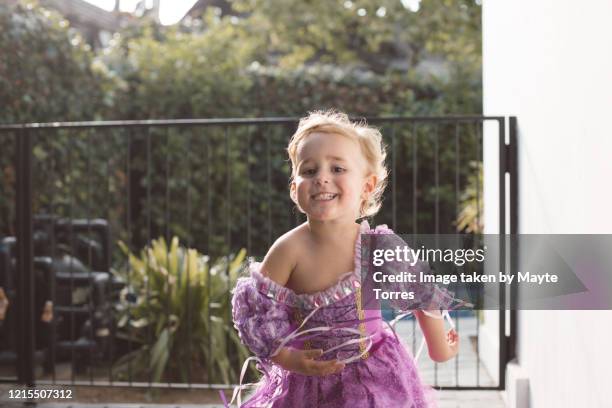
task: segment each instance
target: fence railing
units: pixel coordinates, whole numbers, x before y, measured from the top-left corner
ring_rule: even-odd
[[[231,326],[229,292],[245,251],[248,257],[262,258],[275,238],[305,220],[288,197],[289,168],[285,147],[298,122],[296,118],[262,118],[258,119],[164,120],[56,123],[0,126],[0,164],[2,171],[0,189],[0,284],[10,305],[0,323],[0,375],[4,381],[45,384],[72,384],[207,388],[224,388],[235,382],[245,352]],[[506,118],[477,116],[367,118],[368,123],[380,127],[388,150],[389,183],[381,212],[374,218],[374,224],[389,224],[397,233],[482,233],[482,189],[483,127],[486,122],[497,126],[500,150],[504,144]],[[461,357],[446,365],[442,376],[434,364],[432,385],[453,388],[496,388],[501,385],[486,379],[478,348],[480,320],[473,311],[454,314],[460,335],[477,346],[466,351],[474,361],[463,367]],[[406,335],[416,339],[414,320],[405,324]]]

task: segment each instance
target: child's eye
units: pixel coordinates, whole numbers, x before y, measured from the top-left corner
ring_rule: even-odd
[[[302,174],[305,175],[314,175],[316,173],[316,169],[306,169],[302,171]]]
[[[346,170],[342,167],[338,166],[334,166],[333,168],[333,172],[337,173],[341,173],[345,171]]]

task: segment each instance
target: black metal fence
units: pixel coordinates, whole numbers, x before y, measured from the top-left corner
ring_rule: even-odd
[[[35,124],[0,126],[2,177],[0,187],[0,287],[8,307],[0,322],[0,375],[3,381],[45,384],[76,384],[163,387],[224,388],[235,382],[244,353],[230,324],[229,290],[244,248],[249,256],[261,258],[277,236],[304,221],[288,196],[289,167],[284,149],[298,122],[293,118],[172,120]],[[483,124],[494,123],[499,144],[500,233],[505,234],[506,200],[505,175],[516,171],[512,153],[516,147],[514,118],[510,118],[510,143],[506,143],[506,117],[463,116],[457,117],[368,118],[368,123],[380,127],[388,147],[389,184],[381,212],[375,217],[374,224],[387,223],[398,233],[478,233],[482,231],[482,176]],[[482,381],[478,341],[480,320],[473,311],[455,314],[459,334],[468,321],[475,325],[475,371],[470,374],[457,357],[451,382],[439,383],[437,364],[433,384],[460,389],[503,388],[508,350],[504,312],[499,312],[500,367],[498,383]],[[515,226],[516,194],[511,195],[511,225]],[[201,256],[181,249],[195,248]],[[194,363],[194,354],[203,357]]]

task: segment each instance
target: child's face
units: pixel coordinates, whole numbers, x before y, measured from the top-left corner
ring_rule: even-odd
[[[359,211],[362,202],[373,189],[375,184],[375,176],[367,176],[367,164],[358,142],[340,134],[312,133],[301,142],[297,150],[297,162],[296,175],[291,185],[291,197],[307,215],[310,220],[328,221],[346,218],[353,221],[359,217]]]

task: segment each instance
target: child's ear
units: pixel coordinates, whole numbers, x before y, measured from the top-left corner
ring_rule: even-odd
[[[298,205],[297,196],[296,185],[294,181],[293,180],[290,184],[290,197],[294,204]]]
[[[292,201],[293,201],[297,208],[301,213],[305,213],[304,212],[301,208],[298,203],[297,194],[297,190],[295,182],[291,182],[290,187],[290,197]]]
[[[366,177],[363,192],[363,198],[366,199],[374,192],[377,182],[377,176],[373,174],[371,174]]]

